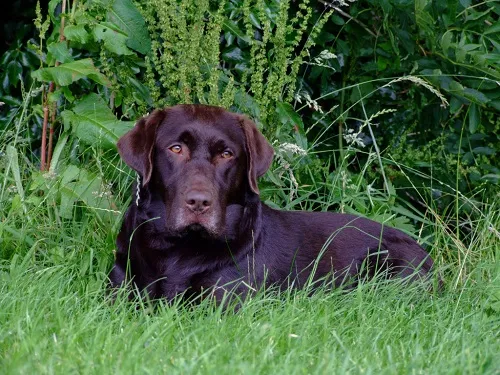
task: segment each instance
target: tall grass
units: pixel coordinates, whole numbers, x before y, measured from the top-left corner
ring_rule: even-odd
[[[461,197],[458,205],[476,206],[464,238],[457,238],[453,229],[428,205],[427,216],[401,209],[391,212],[384,203],[385,195],[372,190],[369,194],[362,183],[324,177],[306,189],[290,184],[293,194],[286,190],[263,189],[263,198],[288,208],[310,209],[338,207],[340,201],[345,210],[365,208],[364,214],[396,225],[410,232],[418,227],[445,278],[445,289],[439,294],[431,293],[418,284],[410,285],[380,280],[367,281],[351,292],[321,290],[312,295],[303,291],[278,294],[272,291],[262,291],[242,304],[237,312],[222,309],[206,301],[197,306],[187,306],[179,300],[170,305],[161,302],[153,304],[141,299],[131,302],[120,295],[114,304],[107,298],[106,285],[119,218],[105,222],[91,206],[76,208],[72,220],[57,218],[57,211],[50,199],[37,199],[36,192],[26,186],[25,212],[17,203],[15,189],[6,188],[10,205],[3,205],[1,226],[3,259],[0,270],[0,372],[5,374],[30,373],[200,373],[205,374],[308,373],[392,373],[495,373],[500,367],[500,297],[499,246],[500,210],[498,204]],[[92,160],[104,176],[113,176],[116,210],[122,212],[127,203],[128,189],[133,177],[121,171],[120,163],[95,150]],[[4,170],[2,178],[14,185],[14,173]],[[398,165],[411,179],[412,171]],[[281,166],[276,165],[273,172],[279,174]],[[290,174],[282,173],[285,181]]]

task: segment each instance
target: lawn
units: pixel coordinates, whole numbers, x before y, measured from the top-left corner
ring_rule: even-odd
[[[237,312],[222,309],[207,302],[193,307],[177,302],[172,305],[142,301],[129,302],[119,296],[115,303],[110,303],[106,296],[106,274],[112,259],[111,252],[99,257],[93,249],[100,245],[106,248],[108,240],[86,228],[80,228],[80,235],[89,240],[70,240],[64,232],[58,233],[69,250],[39,252],[36,242],[27,253],[2,264],[0,279],[0,372],[7,374],[84,373],[121,374],[163,373],[238,374],[323,374],[346,373],[401,374],[409,373],[456,374],[498,373],[500,366],[500,274],[498,266],[498,239],[494,233],[486,232],[477,246],[490,247],[489,256],[483,257],[464,277],[457,267],[445,269],[446,285],[442,293],[434,293],[421,284],[406,285],[397,281],[385,282],[381,280],[367,281],[351,292],[321,290],[312,295],[302,292],[276,294],[263,291],[243,303]]]

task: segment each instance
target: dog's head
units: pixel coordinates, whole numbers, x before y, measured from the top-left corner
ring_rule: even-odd
[[[259,195],[257,179],[267,171],[273,159],[273,148],[258,130],[253,122],[244,116],[232,113],[218,107],[199,105],[180,105],[162,110],[156,110],[150,115],[141,119],[134,127],[118,141],[118,150],[123,160],[141,176],[142,188],[148,190],[153,201],[162,202],[165,212],[159,215],[165,215],[166,232],[177,236],[194,231],[200,230],[214,237],[223,235],[226,229],[226,210],[229,205],[243,205],[249,195]]]

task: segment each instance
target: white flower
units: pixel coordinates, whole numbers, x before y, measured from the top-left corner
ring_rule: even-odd
[[[283,153],[288,152],[292,152],[290,153],[295,154],[303,156],[307,155],[307,151],[298,146],[298,145],[290,143],[282,143],[278,148],[278,152]]]

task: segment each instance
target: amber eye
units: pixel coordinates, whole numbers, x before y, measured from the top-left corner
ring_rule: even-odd
[[[169,149],[173,152],[177,154],[181,153],[182,149],[183,148],[179,145],[173,145],[175,146],[171,146]]]
[[[226,158],[227,159],[232,157],[233,155],[234,154],[230,151],[226,150],[222,152],[221,155],[222,158]]]

